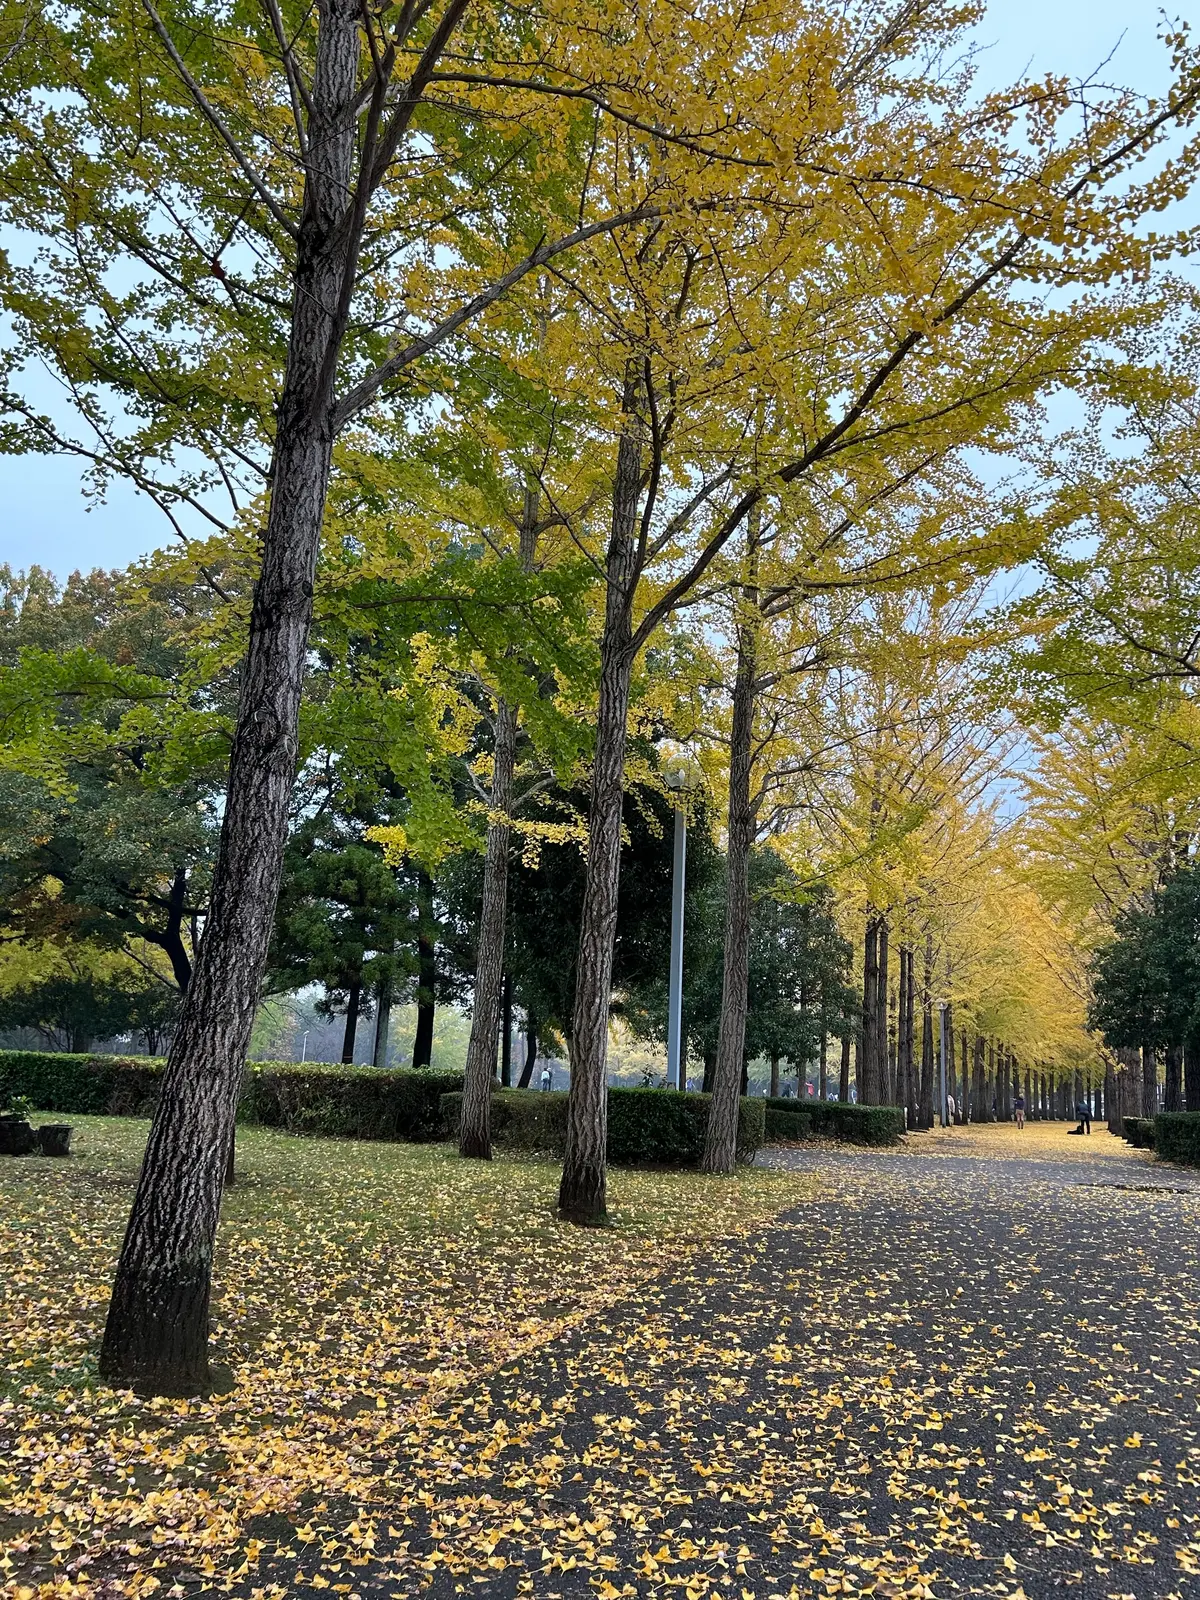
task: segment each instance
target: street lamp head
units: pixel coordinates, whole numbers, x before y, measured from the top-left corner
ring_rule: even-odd
[[[684,754],[677,754],[667,759],[662,768],[663,777],[669,790],[678,793],[693,789],[698,784],[698,774],[694,763]]]

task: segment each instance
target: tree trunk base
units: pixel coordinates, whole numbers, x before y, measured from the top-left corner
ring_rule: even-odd
[[[726,1176],[733,1174],[736,1169],[736,1150],[731,1158],[725,1151],[716,1151],[711,1154],[706,1150],[701,1160],[700,1169],[705,1175]]]
[[[158,1396],[185,1398],[210,1394],[214,1385],[207,1358],[210,1277],[203,1268],[181,1268],[172,1273],[153,1274],[119,1271],[113,1289],[99,1362],[100,1375],[112,1386]]]
[[[492,1157],[492,1151],[489,1137],[485,1134],[481,1135],[472,1133],[462,1135],[459,1145],[459,1153],[462,1158],[490,1161]]]
[[[560,1185],[557,1212],[559,1219],[581,1226],[604,1226],[607,1222],[605,1170],[603,1166],[590,1163],[574,1163],[565,1165]]]

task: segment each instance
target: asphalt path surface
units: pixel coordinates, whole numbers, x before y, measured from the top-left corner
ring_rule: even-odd
[[[909,1139],[901,1150],[775,1149],[764,1158],[811,1174],[813,1197],[759,1234],[696,1257],[526,1360],[496,1372],[418,1428],[386,1464],[384,1492],[375,1507],[320,1507],[280,1556],[264,1558],[243,1584],[349,1595],[625,1596],[734,1597],[834,1595],[1147,1597],[1200,1596],[1200,1421],[1197,1416],[1200,1175],[1161,1164],[1106,1134],[1072,1138],[1062,1124],[941,1131]]]

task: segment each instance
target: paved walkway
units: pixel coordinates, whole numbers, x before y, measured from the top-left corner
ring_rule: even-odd
[[[272,1574],[301,1592],[330,1584],[351,1595],[623,1596],[756,1597],[825,1595],[1179,1597],[1200,1595],[1200,1439],[1197,1414],[1200,1175],[1159,1165],[1098,1129],[1090,1140],[1037,1126],[934,1132],[895,1152],[775,1151],[768,1157],[814,1174],[814,1198],[756,1240],[724,1247],[470,1393],[388,1466],[395,1492],[365,1563],[319,1560],[320,1541]]]

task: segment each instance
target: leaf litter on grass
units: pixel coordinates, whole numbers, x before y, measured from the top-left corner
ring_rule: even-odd
[[[445,1147],[302,1140],[256,1128],[239,1132],[239,1182],[225,1200],[215,1274],[213,1356],[233,1369],[235,1388],[206,1400],[143,1399],[101,1387],[93,1366],[114,1265],[147,1125],[118,1119],[77,1119],[77,1158],[68,1163],[12,1160],[1,1165],[0,1301],[7,1377],[0,1393],[0,1575],[6,1595],[151,1594],[187,1571],[210,1581],[251,1570],[264,1549],[287,1548],[293,1522],[327,1501],[370,1505],[395,1445],[453,1392],[629,1293],[645,1279],[722,1236],[742,1234],[812,1190],[814,1180],[748,1168],[729,1183],[708,1183],[696,1174],[621,1172],[611,1178],[615,1227],[581,1231],[554,1221],[556,1169],[538,1160],[462,1161]],[[373,1539],[369,1524],[345,1534],[346,1548],[361,1553]]]

